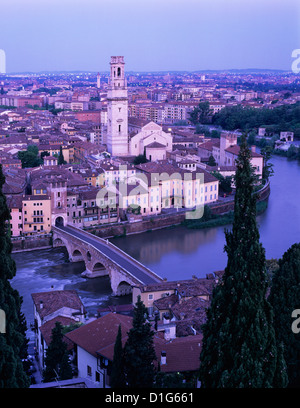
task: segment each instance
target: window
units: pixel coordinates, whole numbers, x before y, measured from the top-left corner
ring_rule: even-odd
[[[148,296],[148,300],[153,300],[153,294],[149,294]]]
[[[87,366],[87,375],[91,377],[92,375],[92,369],[88,364]]]

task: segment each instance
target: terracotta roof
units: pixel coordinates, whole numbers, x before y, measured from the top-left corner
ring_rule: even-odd
[[[52,333],[52,331],[55,326],[56,322],[60,322],[63,326],[67,326],[76,323],[75,319],[74,319],[67,317],[62,316],[58,316],[48,321],[44,324],[40,326],[40,330],[43,337],[47,345],[49,345],[51,341]],[[68,348],[71,348],[72,344],[69,339],[63,339],[63,340],[66,344],[67,342]]]
[[[168,290],[173,290],[177,289],[179,295],[186,297],[194,296],[209,295],[215,283],[215,279],[198,278],[200,279],[194,279],[175,281],[168,281],[162,282],[146,285],[142,285],[138,286],[142,292],[150,292]]]
[[[177,338],[167,342],[164,340],[159,341],[158,339],[154,339],[155,349],[158,360],[156,363],[160,361],[161,352],[165,350],[166,356],[166,364],[161,364],[159,369],[163,372],[174,372],[195,371],[199,369],[199,360],[201,349],[202,337],[204,337],[200,334],[198,335],[188,336]]]
[[[231,153],[237,156],[238,155],[240,150],[240,146],[236,145],[232,145],[234,146],[231,146],[224,150],[227,151],[225,152]],[[260,154],[256,152],[254,152],[251,150],[250,152],[252,157],[262,157],[260,158],[264,157]]]
[[[198,146],[199,149],[203,149],[207,150],[212,151],[213,147],[214,146],[218,146],[220,144],[220,140],[219,139],[215,139],[215,140],[208,141],[203,143]]]
[[[148,148],[166,148],[166,145],[164,145],[160,143],[156,142],[153,142],[145,146],[146,150]]]
[[[132,326],[132,317],[121,315],[114,313],[110,313],[66,334],[66,337],[95,357],[100,354],[111,361],[113,360],[114,346],[119,326],[121,323],[122,337],[122,344],[124,345],[127,339],[127,333]],[[202,339],[202,335],[197,335],[178,338],[168,341],[163,338],[161,333],[155,333],[154,338],[154,346],[157,358],[155,365],[157,366],[160,360],[161,352],[165,350],[167,358],[166,364],[160,366],[162,372],[193,371],[198,370],[199,366],[199,359]]]
[[[162,310],[170,309],[173,305],[177,303],[179,299],[178,295],[174,294],[171,294],[171,295],[163,297],[154,301],[153,304],[157,309]]]
[[[123,344],[126,341],[127,335],[126,335],[132,326],[132,317],[114,313],[110,313],[93,321],[73,331],[66,334],[66,337],[79,346],[91,354],[96,357],[98,352],[101,353],[105,349],[112,350],[112,356],[110,350],[108,354],[112,360],[113,357],[113,351],[119,326],[121,323],[122,339]]]
[[[82,302],[80,298],[75,290],[60,290],[56,291],[54,290],[48,292],[32,293],[31,295],[35,306],[41,318],[43,318],[49,315],[63,307],[68,307],[73,309],[80,310],[83,306]],[[44,307],[40,308],[40,304],[42,302],[43,306]]]

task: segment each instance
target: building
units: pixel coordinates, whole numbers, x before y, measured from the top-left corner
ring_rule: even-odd
[[[123,347],[128,337],[128,333],[132,326],[132,317],[114,313],[109,313],[66,334],[65,337],[74,344],[74,350],[76,358],[79,377],[88,379],[99,384],[99,388],[110,388],[110,381],[111,369],[114,352],[114,347],[119,326],[121,326],[122,340]],[[166,339],[159,332],[155,332],[153,340],[157,360],[153,362],[156,367],[159,365],[162,372],[169,373],[181,373],[190,377],[190,372],[196,372],[199,368],[199,359],[202,341],[202,334],[195,335],[182,338]]]
[[[124,57],[120,56],[112,56],[110,64],[110,74],[107,97],[107,151],[113,156],[123,156],[128,155],[128,97],[127,86],[124,69]]]
[[[15,195],[17,196],[13,196],[7,197],[7,204],[10,211],[11,220],[10,221],[10,229],[12,237],[16,237],[22,235],[23,229],[23,222],[22,201],[22,196],[20,195]]]
[[[51,221],[51,199],[49,195],[30,195],[22,197],[22,215],[23,227],[22,227],[24,236],[30,235],[46,233],[50,233],[52,224]]]
[[[31,293],[34,307],[34,320],[35,344],[38,357],[38,361],[41,368],[44,368],[44,360],[46,355],[46,351],[51,341],[51,334],[56,322],[60,322],[64,327],[76,323],[83,323],[85,319],[85,314],[86,312],[81,300],[75,290],[54,290],[49,292]]]
[[[228,167],[235,166],[238,156],[240,149],[237,143],[237,133],[231,132],[227,132],[223,131],[220,136],[220,139],[212,140],[204,143],[198,147],[198,155],[203,159],[208,159],[211,154],[213,156],[218,166],[223,167]],[[256,152],[255,146],[251,146],[251,164],[255,170],[255,174],[261,178],[264,164],[263,160],[263,156]]]
[[[172,151],[172,135],[163,131],[161,126],[153,122],[149,122],[140,128],[136,134],[134,131],[130,134],[129,151],[130,155],[135,156],[141,155],[145,154],[147,159],[151,161],[162,160],[166,159],[167,153]]]

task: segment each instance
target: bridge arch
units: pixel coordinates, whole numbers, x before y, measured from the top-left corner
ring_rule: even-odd
[[[82,253],[79,249],[77,249],[77,248],[73,250],[70,259],[71,257],[72,262],[75,262],[84,261],[84,257]]]
[[[65,246],[65,243],[61,240],[63,239],[57,238],[53,240],[53,247]]]
[[[106,267],[103,263],[98,261],[98,262],[95,263],[92,268],[92,274],[98,276],[102,276],[109,275],[109,272]]]
[[[117,296],[122,296],[127,295],[132,293],[132,287],[129,283],[125,281],[121,281],[118,286],[117,289]]]
[[[55,226],[60,227],[65,226],[66,222],[63,216],[60,215],[56,216],[56,217],[54,221]]]
[[[93,272],[104,269],[105,269],[107,268],[103,265],[104,264],[100,262],[96,262],[93,267]]]

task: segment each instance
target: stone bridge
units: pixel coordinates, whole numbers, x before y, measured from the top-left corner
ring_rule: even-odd
[[[143,284],[151,284],[161,282],[164,280],[133,258],[108,241],[93,235],[80,229],[69,226],[58,225],[52,227],[53,237],[53,246],[58,247],[62,246],[66,247],[71,262],[75,262],[84,261],[86,270],[82,275],[90,278],[109,275],[113,294],[118,296],[128,294],[132,292],[132,286]]]

